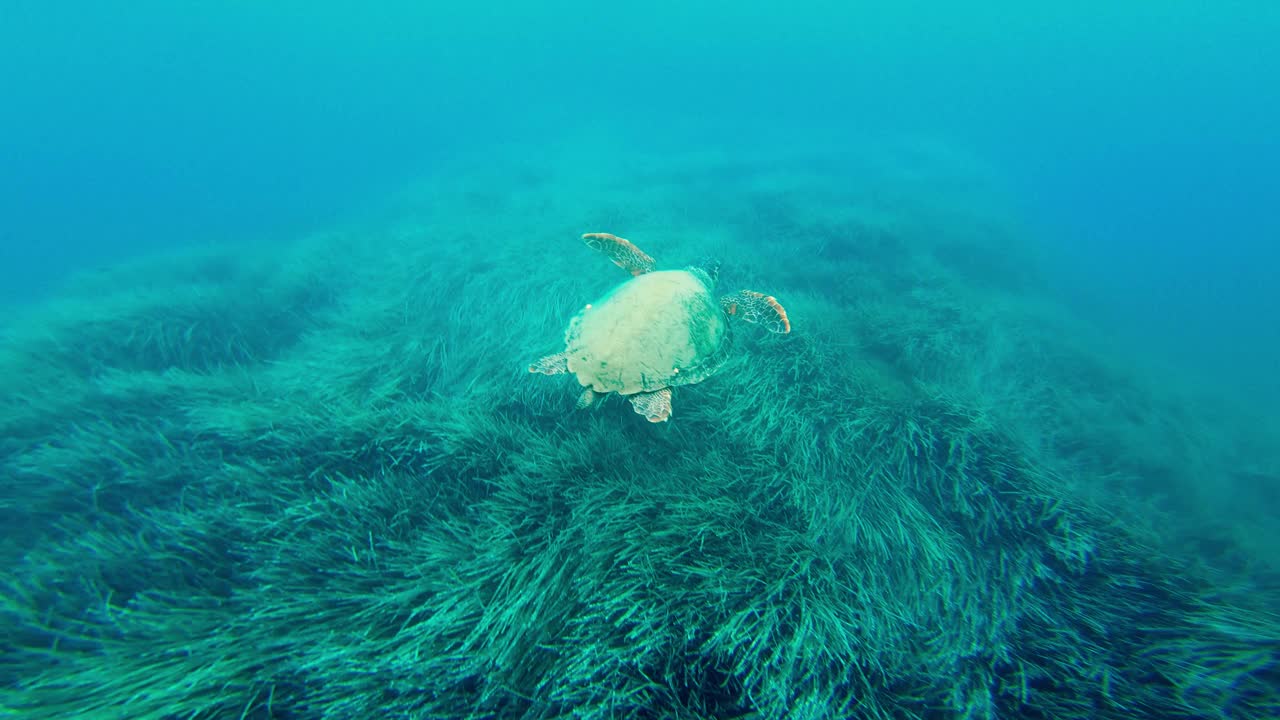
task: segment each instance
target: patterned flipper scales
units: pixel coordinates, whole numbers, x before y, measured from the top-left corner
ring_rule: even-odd
[[[663,388],[656,391],[639,393],[628,396],[636,412],[644,416],[652,423],[663,422],[668,420],[672,412],[671,400],[672,392],[670,388]]]
[[[744,290],[721,298],[721,305],[726,314],[737,317],[749,322],[761,324],[769,330],[776,333],[790,333],[790,324],[786,311],[775,298],[758,292]]]
[[[611,259],[615,264],[636,276],[653,271],[656,266],[656,261],[629,241],[608,233],[588,233],[581,236],[588,246],[603,253]]]
[[[552,355],[546,356],[531,364],[528,369],[532,373],[539,373],[549,375],[563,374],[568,372],[567,359],[567,352],[562,352]]]

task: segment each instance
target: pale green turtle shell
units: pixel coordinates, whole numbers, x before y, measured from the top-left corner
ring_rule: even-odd
[[[729,326],[716,297],[712,295],[711,279],[699,271],[672,270],[644,273],[616,287],[600,301],[584,308],[571,320],[566,335],[566,365],[582,385],[598,392],[615,392],[626,395],[698,382],[716,372],[728,348]]]

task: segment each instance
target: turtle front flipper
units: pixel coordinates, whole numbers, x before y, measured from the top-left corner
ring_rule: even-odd
[[[635,277],[652,271],[656,266],[655,260],[629,241],[608,233],[588,233],[581,236],[588,246],[602,252],[612,260],[615,264],[629,272]]]
[[[543,357],[529,366],[529,372],[550,375],[554,375],[563,374],[569,372],[567,361],[567,352],[561,352],[556,354]]]
[[[671,400],[673,391],[669,388],[663,388],[652,392],[643,392],[632,395],[629,398],[636,412],[645,416],[651,423],[663,422],[668,420],[672,412]]]
[[[585,409],[593,405],[597,397],[597,393],[591,388],[587,386],[580,395],[576,403],[576,409],[580,410]]]
[[[771,331],[777,333],[790,333],[790,324],[786,311],[773,296],[767,296],[762,293],[746,290],[721,297],[720,303],[725,313],[731,316],[738,317],[748,322],[761,324]]]

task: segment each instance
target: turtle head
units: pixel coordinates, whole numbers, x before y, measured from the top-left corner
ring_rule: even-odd
[[[705,281],[709,288],[714,288],[717,282],[720,269],[720,261],[713,258],[705,258],[686,269]]]

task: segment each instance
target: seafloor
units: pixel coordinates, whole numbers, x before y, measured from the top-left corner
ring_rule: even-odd
[[[361,222],[271,248],[186,250],[81,275],[41,306],[7,314],[0,353],[1,715],[26,718],[1122,718],[1273,718],[1279,716],[1280,432],[1217,393],[1133,352],[1083,319],[1052,288],[1053,261],[990,172],[937,148],[907,147],[856,157],[654,159],[496,162],[412,187]],[[617,398],[577,413],[572,380],[529,375],[528,362],[558,349],[568,315],[626,276],[577,239],[588,230],[627,236],[669,268],[713,254],[723,260],[722,287],[764,290],[785,303],[794,331],[785,337],[738,328],[739,350],[720,376],[677,391],[671,422],[652,426]]]

